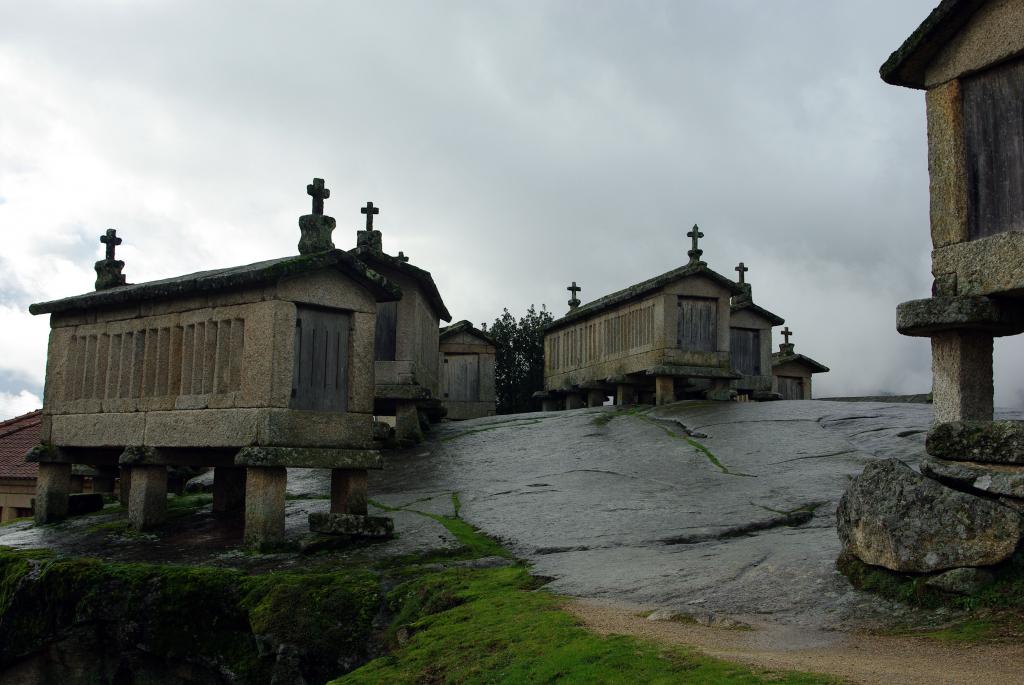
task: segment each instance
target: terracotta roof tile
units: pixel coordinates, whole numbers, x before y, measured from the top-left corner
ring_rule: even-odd
[[[41,431],[40,426],[41,410],[37,410],[24,415],[0,422],[0,478],[13,479],[36,479],[38,464],[26,462],[25,457],[28,450],[40,443]]]

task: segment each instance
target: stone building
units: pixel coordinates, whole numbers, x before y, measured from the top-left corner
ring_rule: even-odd
[[[382,302],[378,304],[374,351],[376,383],[374,413],[379,416],[394,416],[396,436],[400,441],[415,441],[422,438],[420,415],[440,418],[441,377],[439,370],[439,321],[449,322],[451,318],[430,273],[411,264],[402,251],[393,257],[383,251],[381,231],[373,228],[374,217],[380,210],[369,202],[361,211],[366,217],[365,229],[357,232],[357,246],[348,252],[399,287],[403,296],[397,301]]]
[[[934,424],[926,439],[926,456],[918,473],[895,461],[869,466],[845,494],[836,517],[846,552],[866,563],[914,573],[940,573],[946,577],[981,584],[985,566],[1002,563],[1018,549],[1024,529],[1024,448],[1024,421],[993,421],[993,337],[1024,333],[1024,115],[1024,0],[944,0],[880,69],[887,83],[926,91],[933,287],[929,298],[902,303],[897,310],[897,329],[901,334],[931,338]]]
[[[0,423],[0,523],[31,515],[37,474],[37,464],[25,461],[25,453],[40,442],[41,409],[1,422]]]
[[[440,347],[441,395],[447,418],[454,420],[461,420],[495,415],[496,409],[495,378],[495,364],[496,348],[494,339],[487,333],[474,327],[469,321],[463,320],[439,330]]]
[[[731,368],[742,377],[732,383],[741,397],[756,400],[776,399],[777,390],[773,385],[772,360],[772,327],[786,323],[783,319],[753,302],[752,287],[746,280],[746,274],[750,269],[742,261],[735,269],[739,275],[738,284],[744,292],[732,298],[730,320],[730,348]]]
[[[772,390],[785,400],[812,400],[812,374],[828,372],[829,368],[810,358],[795,352],[795,345],[788,340],[793,334],[788,327],[782,331],[785,342],[781,344],[778,352],[772,354]]]
[[[373,449],[373,345],[378,303],[398,300],[399,288],[330,241],[335,219],[323,215],[323,200],[330,195],[320,178],[306,188],[313,199],[313,213],[300,218],[299,255],[138,284],[126,284],[113,250],[121,241],[111,229],[101,240],[107,244],[107,258],[97,263],[96,292],[30,306],[32,314],[51,314],[40,445],[29,455],[39,466],[35,517],[38,522],[56,521],[66,515],[72,464],[120,468],[132,526],[142,530],[159,525],[165,518],[168,465],[214,466],[214,510],[245,510],[245,543],[257,546],[283,538],[286,466],[332,469],[332,515],[366,515],[366,469],[382,467],[379,453]]]
[[[569,313],[548,325],[545,332],[545,388],[539,395],[546,410],[603,404],[607,395],[615,395],[617,403],[628,404],[638,399],[666,403],[688,396],[727,400],[735,394],[729,384],[741,377],[731,369],[730,344],[731,298],[745,293],[738,284],[710,269],[701,258],[698,240],[703,235],[696,226],[686,235],[692,239],[688,264],[582,306],[575,294],[581,290],[573,283]]]

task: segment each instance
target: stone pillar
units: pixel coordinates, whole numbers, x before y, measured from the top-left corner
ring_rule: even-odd
[[[137,464],[131,467],[130,474],[131,485],[128,500],[128,519],[133,528],[140,531],[151,529],[160,525],[166,520],[167,502],[167,467],[163,465]]]
[[[418,442],[422,440],[423,436],[419,420],[418,410],[415,402],[398,402],[396,408],[396,416],[395,435],[396,439]]]
[[[586,406],[582,395],[578,393],[568,393],[565,398],[565,408],[569,410],[582,408]]]
[[[600,390],[589,390],[587,396],[587,407],[599,407],[604,405],[606,398],[604,391]]]
[[[287,472],[284,467],[262,467],[248,466],[246,470],[245,497],[245,519],[244,544],[249,547],[258,548],[282,542],[284,538],[285,503]]]
[[[228,466],[219,466],[214,468],[213,499],[212,509],[214,513],[224,513],[241,512],[244,508],[246,489],[246,475],[244,467]]]
[[[62,520],[68,516],[68,500],[71,483],[71,464],[65,463],[39,462],[38,469],[34,510],[34,519],[37,524],[51,523]]]
[[[562,408],[562,404],[556,396],[542,399],[542,411],[549,412],[558,411]]]
[[[124,507],[128,506],[130,496],[131,478],[131,467],[122,465],[119,470],[118,488],[120,504]]]
[[[982,420],[991,421],[993,417],[993,339],[991,335],[965,330],[936,333],[932,338],[933,406],[935,423],[965,420]]]
[[[655,405],[661,405],[671,403],[675,401],[674,381],[674,377],[670,376],[657,376],[655,384]]]
[[[616,386],[615,405],[620,406],[631,405],[636,403],[636,395],[634,386],[623,384],[618,384]]]
[[[710,389],[706,391],[705,395],[706,399],[717,401],[731,401],[735,393],[728,380],[714,380]]]
[[[363,469],[332,469],[331,476],[331,513],[363,515],[367,515],[367,471]]]

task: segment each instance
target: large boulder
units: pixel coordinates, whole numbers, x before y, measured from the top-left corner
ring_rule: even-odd
[[[929,431],[926,442],[926,450],[929,455],[948,460],[1019,464],[1024,464],[1024,421],[1000,420],[998,421],[958,421],[938,424]]]
[[[1024,519],[1016,512],[996,502],[956,491],[919,474],[897,459],[872,462],[851,484],[840,500],[837,515],[838,534],[845,548],[866,563],[902,572],[934,572],[960,567],[976,567],[996,564],[1008,558],[1015,550],[1024,532]]]

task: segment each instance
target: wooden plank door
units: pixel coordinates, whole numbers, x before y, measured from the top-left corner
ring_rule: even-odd
[[[375,361],[392,361],[396,360],[398,301],[378,303],[377,308],[377,316],[375,330]]]
[[[718,300],[711,298],[680,297],[678,303],[679,309],[677,338],[679,349],[687,351],[715,352],[718,348],[717,341],[717,310]]]
[[[295,330],[295,349],[291,408],[298,409],[343,412],[347,410],[348,394],[348,350],[351,318],[349,312],[299,306]]]
[[[799,377],[794,377],[778,376],[778,386],[779,392],[784,400],[800,400],[804,399],[803,384],[803,379]]]
[[[453,401],[479,401],[479,355],[473,354],[458,354],[456,355],[446,355],[444,363],[444,398]]]
[[[962,91],[968,194],[968,232],[971,240],[1009,231],[1024,231],[1024,59],[1018,59],[963,79]]]
[[[755,376],[761,374],[761,356],[760,329],[730,328],[730,352],[732,368],[742,375]]]

